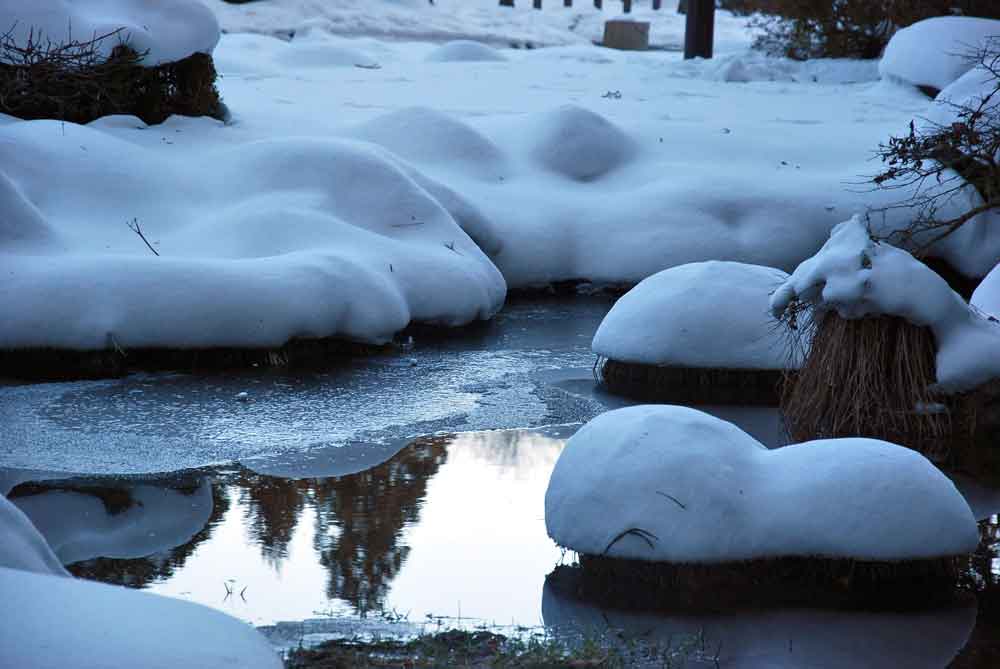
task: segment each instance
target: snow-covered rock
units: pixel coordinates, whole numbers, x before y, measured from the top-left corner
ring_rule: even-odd
[[[110,669],[198,667],[256,669],[280,669],[282,662],[268,643],[253,627],[224,614],[200,605],[125,588],[81,580],[30,573],[0,567],[0,614],[4,622],[0,627],[0,642],[5,666],[33,669],[72,667],[76,669]]]
[[[927,86],[940,90],[946,87],[968,71],[976,64],[976,52],[988,38],[1000,37],[1000,21],[991,19],[955,16],[945,16],[922,20],[896,32],[888,43],[879,66],[880,73],[885,77],[900,80],[909,84]]]
[[[755,369],[781,369],[800,366],[800,354],[789,342],[769,311],[770,294],[787,279],[788,274],[774,268],[730,262],[709,261],[682,265],[662,271],[644,280],[617,301],[599,327],[592,343],[592,349],[596,354],[616,360],[643,364],[709,368]]]
[[[370,144],[330,139],[283,139],[252,142],[180,159],[117,138],[105,121],[90,127],[43,121],[0,125],[0,195],[16,215],[0,222],[1,313],[19,316],[0,319],[0,348],[43,346],[80,349],[147,347],[276,346],[293,337],[336,336],[368,342],[384,342],[412,321],[456,325],[491,317],[502,305],[506,289],[502,276],[441,203],[411,177],[396,157]],[[125,224],[137,221],[159,258]],[[177,129],[170,141],[185,141]]]
[[[575,105],[565,105],[553,111],[537,121],[532,134],[530,151],[534,159],[551,171],[577,181],[589,181],[603,176],[626,163],[636,152],[635,141],[622,130],[601,116]]]
[[[120,42],[127,42],[138,54],[144,54],[143,63],[149,67],[181,60],[195,53],[212,53],[219,39],[220,29],[214,13],[199,0],[43,0],[27,3],[22,0],[0,0],[0,25],[5,33],[9,28],[14,43],[24,47],[31,37],[35,44],[49,42],[61,44],[73,41],[85,41],[121,30],[100,44],[99,51],[107,56]]]
[[[996,266],[982,281],[973,293],[970,299],[970,304],[983,312],[996,318],[1000,319],[1000,265]]]
[[[211,486],[206,478],[193,494],[185,494],[169,488],[150,485],[138,485],[127,489],[131,504],[128,508],[111,514],[98,497],[81,492],[56,490],[17,498],[13,502],[30,519],[63,564],[68,564],[97,557],[129,559],[143,557],[184,544],[205,527],[212,513],[213,505]]]
[[[53,552],[43,537],[23,512],[4,496],[0,494],[0,534],[4,538],[0,543],[0,568],[6,568],[62,576],[68,575],[57,556]]]
[[[884,314],[901,317],[916,325],[930,327],[934,333],[937,349],[936,363],[937,383],[941,390],[955,392],[971,388],[1000,375],[1000,327],[973,309],[937,274],[902,249],[874,241],[859,216],[855,216],[834,228],[828,241],[817,254],[803,262],[771,297],[771,307],[774,315],[781,315],[793,300],[805,301],[820,310],[835,310],[842,318],[853,319]]]
[[[497,50],[479,42],[468,40],[456,40],[448,42],[433,50],[427,55],[426,60],[432,62],[473,62],[503,61],[507,59]]]
[[[784,556],[846,557],[867,560],[906,560],[965,554],[977,548],[978,530],[972,511],[951,482],[922,455],[897,445],[861,437],[807,442],[770,451],[734,425],[690,408],[664,405],[642,405],[608,412],[592,420],[571,438],[555,467],[544,499],[547,532],[559,545],[581,553],[651,561],[711,563]]]

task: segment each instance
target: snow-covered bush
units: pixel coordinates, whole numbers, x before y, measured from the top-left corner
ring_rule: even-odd
[[[40,2],[28,5],[10,0],[0,0],[0,45],[0,112],[26,119],[50,118],[81,123],[112,114],[132,114],[149,123],[160,123],[172,114],[223,117],[224,110],[215,85],[216,73],[211,55],[219,37],[219,26],[211,10],[195,0],[174,0],[154,4],[130,0],[118,0],[112,3],[89,0],[73,3]]]
[[[732,424],[687,407],[649,404],[611,411],[592,420],[570,439],[553,471],[545,497],[546,530],[556,543],[584,555],[652,562],[713,564],[794,556],[869,561],[914,561],[971,553],[979,543],[977,525],[970,508],[950,480],[919,453],[887,442],[860,438],[815,441],[770,450]]]
[[[763,31],[754,43],[756,47],[773,54],[799,59],[823,57],[878,58],[896,29],[929,17],[955,14],[1000,18],[1000,8],[991,0],[875,0],[749,0],[747,10],[759,12],[750,24]]]

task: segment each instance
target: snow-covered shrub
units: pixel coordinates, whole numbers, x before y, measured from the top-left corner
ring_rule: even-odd
[[[991,0],[812,0],[750,0],[747,4],[749,10],[759,12],[750,23],[762,31],[754,46],[770,53],[800,59],[824,57],[878,58],[896,29],[929,17],[956,14],[1000,18],[1000,7]]]
[[[0,53],[0,112],[25,119],[56,119],[83,124],[111,114],[134,114],[148,123],[160,123],[172,114],[223,118],[224,110],[215,85],[216,73],[211,54],[219,35],[218,25],[210,10],[193,0],[174,0],[153,6],[133,0],[121,0],[111,5],[90,0],[57,9],[40,2],[38,7],[26,7],[10,0],[0,0]]]

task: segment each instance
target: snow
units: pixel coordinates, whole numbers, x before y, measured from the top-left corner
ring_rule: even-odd
[[[26,3],[21,0],[0,0],[0,24],[5,32],[11,28],[11,41],[20,46],[27,45],[30,37],[36,43],[62,44],[73,41],[85,41],[121,30],[117,35],[105,39],[99,46],[99,52],[107,56],[121,42],[126,42],[137,52],[144,55],[142,61],[145,66],[154,66],[183,59],[195,53],[212,53],[219,39],[220,29],[214,13],[199,0],[45,0],[41,2]]]
[[[970,305],[978,309],[984,313],[992,316],[996,318],[1000,318],[1000,265],[996,266],[982,281],[973,293],[970,299]]]
[[[428,62],[468,62],[491,61],[505,61],[506,59],[499,51],[481,43],[469,40],[455,40],[444,44],[428,54],[426,58]]]
[[[672,365],[688,367],[745,369],[782,369],[799,366],[800,360],[769,312],[769,295],[786,280],[787,274],[777,269],[731,262],[709,261],[678,266],[660,272],[644,280],[617,301],[599,327],[593,339],[592,349],[596,354],[616,360],[654,365]]]
[[[936,368],[938,388],[946,392],[957,392],[970,389],[1000,375],[1000,327],[973,309],[939,276],[904,250],[873,240],[860,217],[856,216],[834,228],[828,241],[818,253],[801,264],[771,298],[772,313],[781,315],[793,300],[802,300],[820,310],[835,310],[842,318],[853,319],[883,314],[901,317],[916,325],[931,327],[937,344]]]
[[[977,64],[976,52],[984,45],[988,38],[1000,37],[1000,21],[991,19],[955,16],[945,16],[922,20],[896,32],[888,43],[879,66],[881,76],[897,79],[913,85],[927,86],[940,90],[945,88]]]
[[[138,485],[128,489],[131,505],[123,511],[110,514],[99,497],[81,492],[50,491],[18,498],[13,501],[35,526],[64,565],[97,557],[129,559],[148,556],[186,543],[206,526],[213,509],[211,485],[204,479],[192,495],[167,488],[149,485]]]
[[[277,346],[294,337],[338,336],[369,342],[383,342],[414,320],[455,326],[492,315],[503,303],[505,288],[501,275],[440,203],[408,176],[391,155],[371,145],[332,139],[283,139],[256,141],[180,160],[131,144],[100,128],[47,122],[16,123],[0,127],[0,153],[8,179],[1,192],[18,215],[0,229],[0,255],[6,276],[0,292],[0,313],[21,313],[21,318],[0,320],[0,347],[48,346],[79,349],[122,347]],[[124,223],[136,219],[162,255],[154,257]],[[47,188],[52,179],[61,184],[58,190]]]
[[[922,455],[900,446],[876,440],[856,438],[815,441],[769,450],[734,425],[685,406],[641,405],[604,413],[588,423],[569,441],[555,467],[544,499],[547,532],[557,544],[580,553],[650,561],[712,563],[785,556],[847,557],[865,560],[909,560],[971,553],[978,544],[978,530],[972,511],[951,482]],[[635,527],[647,532],[647,540],[633,534],[618,536]]]
[[[0,568],[20,570],[59,576],[68,575],[64,568],[43,537],[20,509],[0,494],[0,533],[3,537],[0,547]]]
[[[282,663],[265,639],[250,626],[219,612],[200,605],[115,586],[0,568],[0,589],[4,594],[1,606],[4,623],[0,628],[0,645],[4,650],[4,664],[25,669],[52,669],[71,666],[77,669],[109,669],[141,667],[152,669],[171,669],[182,666],[199,667],[238,667],[248,669],[280,668]]]

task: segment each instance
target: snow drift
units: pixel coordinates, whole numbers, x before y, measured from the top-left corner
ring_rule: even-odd
[[[869,560],[913,560],[971,553],[978,544],[978,529],[970,508],[950,481],[921,454],[886,442],[860,438],[815,441],[769,450],[734,425],[687,407],[652,405],[613,410],[592,420],[570,439],[553,471],[545,497],[545,516],[548,533],[558,545],[584,554],[673,563],[713,563],[774,557],[807,556]],[[622,533],[640,527],[650,539]]]
[[[7,568],[60,576],[68,575],[57,557],[41,535],[24,513],[4,496],[0,494],[0,531],[4,537],[0,545],[0,568]]]

